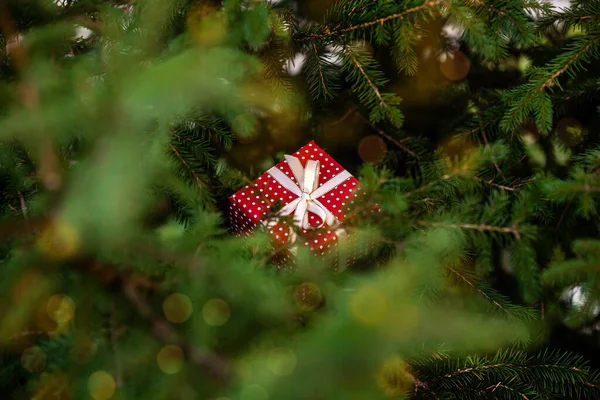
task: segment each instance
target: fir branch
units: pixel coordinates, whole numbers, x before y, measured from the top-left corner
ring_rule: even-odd
[[[319,75],[320,81],[320,85],[322,89],[322,93],[326,99],[330,94],[330,93],[325,82],[324,74],[323,69],[321,63],[317,62],[317,67]],[[320,57],[315,43],[312,43],[312,48],[317,59],[318,61]]]
[[[197,184],[200,189],[203,189],[205,185],[204,184],[196,173],[185,160],[177,149],[172,144],[168,144],[174,153],[179,158],[182,163],[187,169],[193,177]]]
[[[386,103],[381,94],[377,86],[366,72],[364,67],[358,60],[353,51],[348,47],[345,48],[347,54],[356,68],[358,69],[372,91],[379,100],[379,105],[382,106],[388,107],[387,103]]]
[[[505,98],[509,106],[499,126],[506,131],[512,131],[524,121],[531,113],[535,113],[537,125],[541,132],[548,132],[552,121],[552,107],[549,96],[544,91],[558,85],[558,78],[568,72],[572,74],[576,69],[581,68],[581,63],[590,60],[590,54],[597,54],[597,48],[600,41],[600,34],[596,33],[589,36],[577,38],[570,46],[568,50],[557,57],[545,67],[541,69],[534,70],[531,82],[521,86],[508,92]]]
[[[497,308],[499,309],[511,319],[522,319],[528,315],[521,312],[517,315],[515,314],[515,310],[513,306],[510,306],[511,310],[507,304],[503,304],[499,301],[500,299],[498,294],[491,291],[488,287],[487,291],[473,281],[472,277],[469,277],[465,274],[461,273],[457,270],[450,266],[446,266],[446,269],[453,273],[456,276]],[[494,297],[491,296],[490,293],[494,293]]]
[[[319,40],[336,36],[340,36],[354,31],[379,25],[383,25],[388,22],[395,20],[402,19],[411,14],[432,9],[447,2],[443,0],[436,0],[434,1],[426,1],[421,5],[409,8],[397,13],[392,14],[366,22],[350,26],[345,28],[333,27],[326,25],[321,28],[321,32],[317,33],[309,33],[304,37],[300,36],[294,39],[300,42],[310,40]]]
[[[343,44],[343,61],[342,70],[347,73],[346,79],[352,84],[352,91],[356,93],[360,102],[369,109],[369,121],[376,123],[385,118],[396,127],[399,128],[403,121],[403,115],[397,107],[400,102],[400,98],[392,94],[380,92],[380,88],[386,84],[388,80],[380,69],[378,64],[372,57],[372,56],[358,46]]]
[[[422,5],[410,8],[403,11],[399,13],[394,14],[371,21],[356,25],[345,28],[340,31],[343,33],[347,33],[355,30],[362,29],[377,25],[382,25],[389,21],[397,19],[402,19],[409,14],[433,8],[447,2],[438,0],[436,1],[425,1]]]
[[[503,384],[499,381],[498,383],[494,385],[489,386],[484,390],[491,390],[491,392],[495,392],[497,388],[502,388],[510,391],[517,394],[518,395],[523,399],[525,400],[529,400],[529,397],[515,389]]]
[[[515,227],[499,227],[490,225],[482,224],[452,224],[431,222],[427,221],[420,220],[416,223],[423,226],[442,228],[446,228],[464,230],[475,230],[483,232],[496,232],[510,234],[514,235],[517,240],[519,240],[521,236],[520,231]]]

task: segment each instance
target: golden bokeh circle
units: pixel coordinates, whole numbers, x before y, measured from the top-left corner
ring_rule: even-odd
[[[389,306],[387,298],[375,288],[370,286],[365,286],[352,293],[349,300],[349,305],[351,313],[356,320],[365,325],[376,325],[382,323],[384,319],[388,316]]]
[[[39,346],[33,346],[24,350],[21,355],[21,364],[28,372],[33,373],[38,373],[45,369],[47,358],[46,354]]]
[[[456,81],[461,80],[466,77],[469,72],[471,66],[470,61],[466,55],[462,51],[457,50],[457,51],[450,52],[440,64],[440,70],[443,76],[447,79],[452,81]]]
[[[271,372],[275,375],[282,376],[286,376],[292,374],[296,366],[297,360],[295,353],[291,350],[287,348],[280,347],[272,350],[269,355],[268,360],[268,367]]]
[[[63,294],[58,294],[50,297],[47,303],[46,308],[49,316],[55,321],[60,324],[66,323],[70,321],[74,318],[75,310],[75,303],[70,297]]]
[[[207,301],[204,306],[202,312],[203,317],[205,321],[208,325],[216,327],[224,325],[229,319],[230,315],[230,308],[227,302],[221,299],[214,298]]]
[[[88,390],[92,398],[96,400],[107,400],[111,398],[114,394],[116,389],[116,383],[112,375],[105,371],[96,371],[89,377],[88,382]]]
[[[178,293],[173,293],[166,298],[163,303],[163,311],[166,318],[171,322],[178,323],[182,323],[189,319],[193,311],[193,306],[190,298],[186,295]]]
[[[583,140],[584,136],[584,127],[582,123],[576,119],[572,117],[567,117],[560,120],[556,123],[555,130],[557,136],[560,141],[566,146],[571,147],[576,145]]]
[[[157,355],[157,363],[160,369],[165,373],[170,375],[175,374],[179,372],[183,366],[184,360],[184,355],[183,351],[179,346],[175,345],[167,345],[160,350]]]
[[[414,389],[414,378],[410,373],[406,364],[400,357],[394,356],[384,361],[380,367],[377,376],[377,380],[380,387],[387,396],[394,397],[402,397],[407,395]]]
[[[320,288],[316,284],[309,282],[305,282],[295,286],[293,294],[296,304],[301,311],[312,311],[316,309],[322,304],[323,298]]]
[[[42,252],[48,257],[55,260],[64,259],[74,254],[79,247],[80,238],[76,230],[71,226],[62,222],[53,222],[46,227],[42,232],[39,238],[38,244]]]
[[[387,146],[384,140],[378,135],[370,135],[361,139],[361,140],[358,146],[358,153],[360,157],[364,162],[377,164],[383,161],[387,153]]]

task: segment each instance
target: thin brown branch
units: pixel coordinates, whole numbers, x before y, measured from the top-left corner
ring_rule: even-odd
[[[377,86],[370,78],[364,69],[362,65],[356,58],[353,53],[353,50],[350,49],[350,47],[346,46],[345,49],[352,62],[359,70],[361,74],[366,80],[369,86],[373,91],[379,100],[379,104],[383,106],[388,107],[388,106],[380,92]]]
[[[455,269],[449,266],[446,267],[446,268],[460,278],[464,282],[494,305],[511,317],[512,315],[510,311],[505,308],[502,304],[491,298],[482,290],[476,286],[472,281]]]
[[[528,364],[522,365],[511,363],[494,363],[496,364],[482,365],[476,366],[459,369],[447,374],[433,378],[432,381],[438,380],[442,378],[452,378],[459,375],[471,373],[476,374],[480,371],[491,370],[489,369],[509,367],[517,369],[524,369],[547,368],[554,368],[573,371],[576,372],[585,372],[582,369],[575,367],[556,364]]]
[[[505,11],[499,9],[490,4],[484,2],[480,0],[470,0],[475,4],[481,7],[483,7],[497,14],[498,14],[507,19],[519,30],[522,35],[526,35],[527,33],[525,29],[521,26],[519,24],[510,14]]]
[[[330,36],[348,33],[354,31],[377,25],[382,25],[390,21],[405,18],[407,15],[421,11],[433,8],[446,2],[438,0],[439,1],[426,1],[421,5],[403,10],[403,11],[370,21],[344,28],[338,31],[336,29],[325,26],[322,33],[311,34],[304,38],[299,38],[300,41],[308,40],[321,39]]]
[[[17,191],[20,200],[20,204],[23,217],[26,221],[28,218],[28,209],[26,204],[25,199],[21,191]]]
[[[322,89],[323,87],[323,93],[325,94],[329,94],[322,69],[321,63],[319,61],[319,54],[315,43],[313,41],[312,45],[315,55],[317,59],[317,66],[319,73]]]
[[[191,167],[185,160],[176,148],[171,144],[169,144],[172,150],[180,160],[184,166],[188,169],[194,178],[198,185],[200,189],[204,189],[204,184],[195,172]]]
[[[345,120],[356,111],[356,107],[352,107],[339,119],[333,122],[328,124],[330,126],[334,126],[339,124]]]
[[[482,224],[452,224],[438,223],[426,221],[416,221],[420,225],[432,227],[446,228],[464,230],[477,230],[483,232],[496,232],[510,234],[514,235],[516,239],[520,239],[520,233],[516,227],[499,227],[490,225]]]
[[[505,385],[500,382],[499,381],[496,385],[492,385],[486,388],[485,390],[490,390],[490,388],[493,393],[497,388],[502,388],[508,390],[517,394],[523,399],[525,400],[529,400],[529,398],[524,394],[512,388]]]
[[[474,179],[487,185],[494,186],[506,191],[515,192],[519,191],[519,189],[515,187],[511,187],[494,183],[492,179],[487,181],[480,178],[475,177]]]
[[[358,116],[373,129],[381,136],[385,138],[394,144],[402,150],[414,157],[418,157],[418,155],[412,151],[407,147],[397,140],[382,130],[378,128],[374,125],[365,117],[361,113],[357,113]],[[409,139],[406,138],[402,140]]]
[[[527,106],[536,94],[547,88],[555,86],[555,80],[560,76],[566,72],[570,66],[574,63],[585,53],[600,40],[600,37],[598,37],[592,40],[578,52],[573,55],[562,67],[558,69],[553,73],[534,90],[530,91],[525,97],[520,106],[515,111],[510,114],[514,115],[512,116],[521,114],[522,110]]]

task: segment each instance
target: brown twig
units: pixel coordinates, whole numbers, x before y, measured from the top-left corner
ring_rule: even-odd
[[[389,107],[385,101],[379,89],[375,83],[371,79],[366,72],[360,62],[359,63],[349,46],[345,46],[345,49],[352,62],[359,70],[361,74],[366,80],[369,86],[375,94],[379,101],[380,106]]]
[[[551,87],[555,86],[555,80],[560,76],[567,71],[570,66],[579,59],[580,56],[586,52],[600,40],[600,38],[595,38],[597,39],[592,40],[582,49],[571,57],[562,67],[558,69],[553,73],[543,82],[534,90],[530,91],[525,97],[521,104],[515,111],[510,114],[514,115],[519,115],[522,111],[530,102],[535,95],[545,89]]]
[[[453,268],[449,266],[445,267],[457,276],[473,289],[503,311],[512,318],[512,315],[509,310],[508,310],[495,300],[489,297],[485,292],[480,289],[474,284],[465,276]]]
[[[467,230],[476,230],[484,232],[494,232],[505,233],[514,235],[516,239],[520,240],[520,233],[516,227],[499,227],[490,225],[482,224],[452,224],[438,223],[426,221],[416,221],[420,225],[431,227],[448,228],[452,229]]]
[[[500,387],[518,394],[521,398],[525,400],[529,400],[529,398],[524,394],[499,382],[495,385],[492,385],[484,389],[486,390],[490,390],[493,392],[498,388]]]
[[[401,12],[363,23],[355,25],[342,29],[336,33],[335,28],[331,29],[327,26],[325,26],[322,33],[308,35],[306,38],[300,38],[297,40],[303,41],[315,39],[320,39],[329,36],[346,33],[376,25],[382,25],[389,21],[397,19],[402,19],[409,14],[435,7],[445,2],[446,1],[427,1],[421,5],[404,10]]]
[[[373,129],[381,136],[385,138],[394,144],[402,150],[414,157],[418,157],[418,155],[412,151],[407,147],[397,140],[372,124],[368,119],[361,114],[357,113],[358,116]],[[404,141],[410,138],[405,138]]]
[[[169,144],[169,145],[172,150],[180,160],[184,166],[188,169],[194,178],[198,185],[200,189],[204,189],[204,185],[202,181],[191,167],[185,160],[181,155],[177,149],[171,144]]]
[[[495,363],[497,364],[482,365],[458,369],[457,370],[447,374],[433,378],[432,381],[435,381],[441,378],[451,378],[461,374],[472,373],[476,374],[481,371],[497,368],[505,367],[509,367],[517,369],[551,368],[555,368],[560,369],[569,370],[577,372],[584,372],[584,370],[576,367],[554,364],[532,364],[522,365],[511,363]],[[587,382],[581,382],[585,384]]]
[[[28,218],[28,211],[26,203],[23,194],[20,192],[22,191],[17,191],[20,201],[21,208],[24,219],[27,220]]]
[[[327,87],[322,69],[321,63],[317,61],[317,67],[319,72],[321,83],[321,85],[323,89],[323,93],[325,94],[329,94]],[[315,43],[313,41],[312,46],[314,51],[317,58],[318,61],[319,59],[319,54]]]
[[[356,107],[352,107],[339,119],[333,122],[328,124],[330,126],[334,126],[339,124],[345,120],[356,111]]]

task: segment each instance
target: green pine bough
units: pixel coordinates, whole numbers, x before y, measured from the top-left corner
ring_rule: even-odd
[[[597,363],[575,345],[566,350],[551,339],[558,326],[583,339],[581,332],[594,332],[600,310],[598,217],[600,154],[598,139],[600,9],[596,1],[575,0],[565,10],[534,0],[336,1],[321,10],[317,1],[208,0],[134,1],[7,1],[0,4],[0,267],[0,389],[7,398],[199,398],[227,400],[306,399],[599,399]],[[300,250],[294,270],[278,271],[267,233],[259,231],[244,241],[229,234],[226,198],[308,140],[315,139],[361,180],[363,191],[348,215],[347,229],[360,245],[379,243],[356,267],[337,274],[324,261]],[[375,164],[359,160],[361,137],[376,136],[384,152]],[[377,203],[382,213],[365,213]]]

